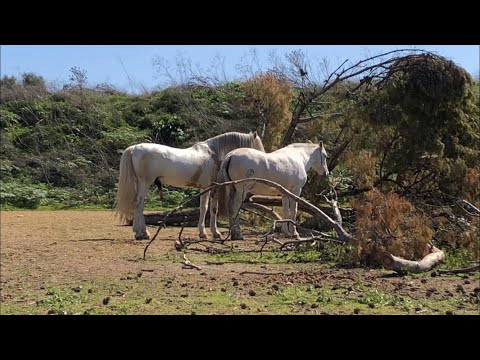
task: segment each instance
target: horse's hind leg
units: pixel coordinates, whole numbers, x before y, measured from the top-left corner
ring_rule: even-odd
[[[234,186],[235,192],[234,191],[233,201],[229,212],[230,216],[230,220],[231,240],[242,240],[244,239],[241,233],[239,222],[239,212],[243,202],[245,190],[245,186],[239,186],[241,187]]]
[[[218,191],[212,191],[211,193],[212,195],[210,201],[210,229],[212,233],[214,239],[221,239],[221,234],[218,230],[217,226],[218,204]]]
[[[138,240],[149,239],[150,235],[146,227],[143,211],[145,198],[148,192],[149,184],[143,179],[138,178],[137,181],[138,190],[137,191],[137,195],[135,201],[135,212],[133,222],[133,230],[135,233],[135,239]]]
[[[205,220],[206,214],[208,207],[210,192],[207,192],[200,197],[200,212],[198,225],[199,237],[203,239],[207,239],[207,234],[205,230]]]

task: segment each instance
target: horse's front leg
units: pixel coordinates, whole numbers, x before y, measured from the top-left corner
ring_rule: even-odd
[[[135,239],[140,240],[149,239],[150,235],[146,227],[145,220],[143,212],[144,208],[145,199],[148,192],[149,185],[145,180],[141,179],[137,179],[138,185],[138,189],[135,201],[135,212],[133,220],[133,230],[135,233]]]
[[[296,219],[298,208],[298,204],[294,199],[290,199],[290,207],[289,205],[290,211],[290,219],[293,219],[291,220],[296,221]],[[294,224],[289,224],[289,231],[292,236],[297,239],[301,238]]]
[[[208,207],[210,192],[207,192],[200,197],[200,212],[198,225],[199,237],[203,239],[207,239],[207,235],[205,229],[205,222],[206,212]]]
[[[289,198],[289,213],[288,218],[296,222],[296,218],[298,210],[298,203],[293,198]],[[288,226],[289,234],[293,237],[297,239],[301,237],[300,236],[294,224],[289,223]],[[301,192],[301,189],[292,189],[292,193],[297,196],[300,196]]]
[[[218,230],[217,224],[218,204],[218,191],[211,191],[212,195],[210,201],[210,229],[212,233],[214,239],[221,239],[221,234]]]
[[[290,210],[289,208],[290,204],[289,199],[287,196],[283,196],[282,199],[283,216],[282,216],[284,221],[285,220],[290,219]],[[287,236],[289,236],[290,232],[289,231],[289,224],[288,222],[284,222],[281,226],[282,233]]]

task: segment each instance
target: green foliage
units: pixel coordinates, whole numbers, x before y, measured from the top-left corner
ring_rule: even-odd
[[[6,110],[0,109],[0,129],[4,129],[11,126],[18,124],[21,119],[22,118],[18,115],[12,112]]]
[[[442,263],[441,268],[448,269],[452,269],[467,268],[471,266],[478,261],[478,255],[476,258],[473,253],[467,249],[463,248],[454,248],[449,246],[445,246],[441,248],[445,251],[445,261]],[[477,237],[475,247],[480,250],[480,238]]]
[[[407,60],[399,60],[397,66],[403,66],[402,70],[394,73],[382,87],[366,93],[368,100],[365,107],[359,114],[379,132],[384,133],[382,129],[390,129],[390,138],[386,142],[390,144],[384,163],[385,172],[402,173],[416,165],[423,154],[434,154],[442,158],[455,160],[461,157],[467,167],[477,166],[480,155],[480,120],[474,81],[464,70],[456,66],[451,62],[439,57],[421,56]],[[444,162],[442,167],[450,167],[449,162]]]
[[[0,203],[3,207],[7,205],[18,208],[34,209],[38,208],[46,196],[46,191],[28,185],[16,183],[6,183],[0,182]]]
[[[163,187],[163,198],[160,197],[156,189],[152,187],[150,190],[150,196],[147,196],[145,207],[148,209],[156,210],[161,209],[173,209],[177,207],[182,204],[194,195],[198,194],[198,190],[194,189],[177,189],[167,185]],[[191,207],[199,206],[199,201],[193,201],[188,205]]]
[[[92,89],[87,87],[86,72],[78,68],[71,68],[70,84],[59,90],[48,94],[43,79],[33,74],[24,74],[20,80],[14,77],[1,78],[2,92],[2,101],[0,105],[0,127],[2,131],[1,165],[2,175],[2,205],[11,208],[35,208],[39,207],[58,208],[83,207],[89,205],[108,207],[113,205],[120,155],[127,146],[143,142],[155,142],[177,147],[186,147],[193,143],[229,130],[238,130],[237,114],[243,115],[242,111],[233,111],[232,106],[240,107],[244,97],[242,84],[232,83],[219,87],[180,87],[167,89],[153,93],[134,96],[103,87]],[[163,200],[153,194],[147,198],[147,208],[171,208],[179,205],[197,190],[175,189],[166,187]]]
[[[24,87],[31,86],[38,86],[43,87],[45,86],[45,82],[44,78],[33,73],[24,73],[22,76],[22,84]]]
[[[105,150],[114,153],[118,154],[122,151],[129,146],[142,142],[146,142],[147,140],[146,131],[139,131],[133,128],[125,126],[120,128],[114,129],[110,131],[102,131],[101,136],[102,137],[98,140],[98,144],[104,147]]]

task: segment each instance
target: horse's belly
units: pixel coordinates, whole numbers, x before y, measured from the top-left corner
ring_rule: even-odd
[[[274,196],[278,196],[282,194],[276,189],[266,185],[262,184],[255,184],[250,190],[249,188],[249,193],[255,195]]]

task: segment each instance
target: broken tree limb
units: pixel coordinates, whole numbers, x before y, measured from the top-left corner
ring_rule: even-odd
[[[476,272],[480,271],[480,264],[467,268],[459,269],[452,269],[448,270],[442,269],[437,270],[438,273],[441,274],[450,274],[469,273]]]
[[[183,223],[194,223],[198,222],[200,212],[199,207],[195,209],[188,209],[172,214],[165,220],[165,218],[169,211],[154,213],[144,214],[146,225],[158,225],[160,222],[166,220],[165,225],[179,225]]]
[[[242,208],[254,208],[265,214],[271,215],[277,219],[282,219],[271,207],[281,207],[282,205],[281,197],[253,196],[251,198],[243,203]],[[198,222],[200,212],[198,208],[194,209],[188,209],[171,214],[165,221],[167,226],[180,225],[184,222],[193,226]],[[144,214],[145,221],[147,225],[157,225],[162,221],[164,221],[165,217],[170,211],[165,211],[163,212],[159,212]],[[343,218],[348,218],[353,216],[353,209],[349,208],[338,208]],[[330,217],[335,217],[331,207],[323,206],[319,206],[319,208]],[[299,204],[298,210],[309,214],[315,217],[315,212]],[[209,218],[209,214],[208,213],[206,217],[207,222]]]
[[[233,185],[246,182],[256,182],[272,187],[276,189],[285,196],[287,196],[295,200],[298,204],[302,204],[304,206],[308,209],[314,212],[317,216],[321,218],[325,221],[336,231],[339,236],[339,239],[345,242],[351,240],[353,237],[344,230],[343,227],[317,207],[305,200],[300,197],[295,195],[289,191],[281,185],[275,182],[266,179],[258,178],[247,178],[238,180],[225,182],[221,183],[214,183],[215,185],[203,191],[210,191],[213,187],[218,186],[222,186]]]
[[[282,202],[281,197],[277,196],[265,196],[255,195],[251,197],[250,196],[249,200],[244,203],[254,203],[259,204],[270,207],[276,206],[277,207],[282,207]],[[354,212],[353,208],[339,208],[342,218],[349,218],[353,216]],[[298,204],[298,210],[309,214],[315,217],[315,212],[310,209],[311,208],[306,207],[302,204]],[[331,207],[327,206],[319,206],[318,208],[322,210],[326,214],[331,217],[335,217],[334,212]]]
[[[420,273],[428,271],[434,266],[443,260],[444,260],[445,256],[444,252],[436,247],[432,246],[431,252],[427,255],[420,261],[413,261],[407,260],[394,256],[390,254],[385,255],[382,259],[383,266],[387,269],[396,271],[397,272],[403,272],[407,271],[413,273]]]
[[[330,199],[326,196],[322,194],[326,201],[326,202],[330,204],[332,208],[334,218],[338,224],[342,225],[343,220],[342,219],[342,218],[338,204],[338,199],[336,191],[334,187],[333,186],[333,191],[332,191],[335,196],[335,198]]]
[[[252,208],[271,216],[275,219],[278,220],[282,220],[282,217],[276,212],[272,209],[267,206],[259,204],[255,202],[244,202],[242,206],[248,208]]]
[[[457,205],[471,216],[473,216],[480,217],[480,209],[479,209],[471,203],[466,200],[462,199],[463,200],[457,201]],[[469,209],[470,210],[466,210],[465,207]],[[463,206],[459,205],[462,204]]]
[[[198,207],[194,209],[186,209],[170,215],[165,219],[166,216],[170,211],[159,212],[144,214],[145,221],[147,225],[158,225],[160,222],[165,220],[165,225],[169,226],[187,224],[196,225],[199,219],[200,211]],[[250,208],[258,210],[264,214],[273,216],[276,219],[281,219],[281,216],[270,207],[282,207],[282,202],[281,197],[267,196],[258,196],[256,195],[251,197],[243,203],[242,208]],[[352,208],[338,208],[343,219],[352,217],[354,212]],[[319,208],[326,214],[331,217],[337,217],[331,207],[325,206],[319,206]],[[299,203],[298,210],[309,214],[315,217],[315,212]],[[206,220],[208,221],[209,217],[209,213],[207,213]]]
[[[186,255],[185,254],[183,255],[184,261],[182,264],[184,265],[183,268],[194,268],[198,270],[199,270],[203,269],[199,266],[192,263],[191,262],[191,261],[187,259]]]
[[[294,199],[297,203],[302,205],[315,213],[315,215],[326,221],[336,231],[339,236],[339,239],[346,242],[354,238],[344,230],[342,226],[332,219],[321,210],[307,201],[295,195],[278,183],[266,179],[256,178],[247,178],[238,180],[219,183],[215,183],[197,194],[188,199],[188,200],[179,206],[167,213],[161,222],[155,234],[146,246],[145,245],[143,258],[145,259],[147,250],[157,237],[161,229],[166,227],[166,222],[169,216],[178,211],[184,208],[195,199],[219,187],[227,186],[247,182],[257,182],[274,188],[284,195]]]
[[[311,242],[312,243],[318,241],[327,241],[339,243],[344,243],[344,242],[338,239],[329,237],[311,237],[313,238],[304,239],[300,239],[285,241],[281,247],[280,246],[280,250],[282,250],[288,245],[296,245],[298,244]]]

